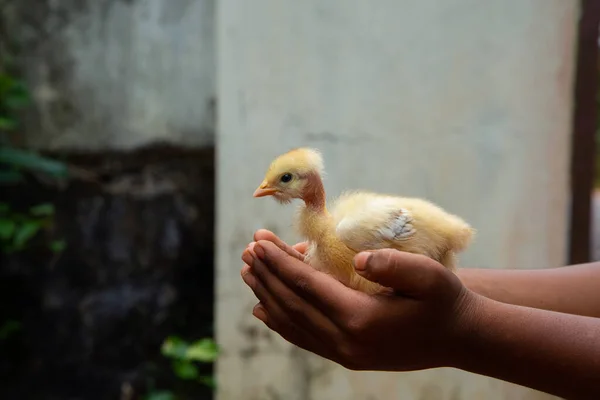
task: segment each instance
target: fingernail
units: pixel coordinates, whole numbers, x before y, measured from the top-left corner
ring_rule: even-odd
[[[252,289],[254,289],[255,283],[255,279],[251,272],[250,272],[249,268],[244,268],[246,269],[242,269],[241,274],[242,279],[244,283]]]
[[[372,254],[369,252],[360,252],[354,259],[354,268],[358,271],[364,271],[368,265],[369,259]]]
[[[254,249],[256,242],[251,242],[247,247],[247,251],[252,255],[250,256],[255,257],[255,253]]]
[[[251,253],[247,250],[243,252],[242,257],[242,261],[246,264],[250,266],[253,264],[253,258]]]
[[[265,311],[261,304],[260,303],[256,305],[255,306],[252,313],[255,317],[263,322],[266,322],[267,316]]]
[[[265,252],[264,248],[260,245],[259,244],[255,244],[253,247],[254,253],[259,257],[257,258],[264,259],[265,257]]]

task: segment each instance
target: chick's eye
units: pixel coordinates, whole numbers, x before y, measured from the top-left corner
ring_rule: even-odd
[[[281,176],[280,180],[284,183],[290,182],[292,178],[292,175],[289,173],[285,173],[285,174]]]

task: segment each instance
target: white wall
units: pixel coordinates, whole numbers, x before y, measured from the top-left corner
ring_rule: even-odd
[[[462,260],[464,266],[498,268],[544,268],[564,264],[566,257],[569,145],[574,55],[578,4],[575,0],[509,0],[489,2],[470,0],[396,0],[364,1],[222,0],[218,2],[219,125],[218,142],[218,339],[225,352],[218,366],[219,400],[442,399],[539,399],[548,397],[509,384],[447,369],[406,374],[352,373],[289,346],[254,320],[250,312],[256,301],[240,279],[240,255],[255,230],[265,226],[289,240],[296,240],[289,227],[293,210],[268,200],[251,198],[271,158],[296,145],[316,146],[324,151],[328,173],[326,188],[331,196],[346,188],[361,188],[425,197],[468,219],[479,231],[478,239]]]
[[[33,147],[49,149],[83,149],[87,150],[128,149],[159,141],[192,146],[210,145],[214,143],[214,101],[216,86],[214,7],[215,0],[169,0],[115,1],[91,1],[63,12],[68,15],[68,25],[57,30],[55,35],[48,39],[40,40],[41,44],[34,49],[28,48],[23,50],[27,55],[28,81],[32,86],[37,114],[28,117],[26,127],[26,143]],[[49,13],[46,24],[51,25],[56,19],[53,13]],[[55,14],[60,14],[56,5]]]

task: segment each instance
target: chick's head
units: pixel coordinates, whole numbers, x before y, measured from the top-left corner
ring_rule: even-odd
[[[276,158],[269,167],[261,184],[254,193],[254,197],[259,197],[272,196],[279,202],[283,204],[291,202],[294,199],[303,199],[307,190],[316,180],[320,180],[323,173],[324,166],[322,156],[317,150],[306,148],[297,148],[286,153]]]

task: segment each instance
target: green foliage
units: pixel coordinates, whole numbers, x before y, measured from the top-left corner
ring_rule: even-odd
[[[54,205],[50,203],[44,203],[31,207],[30,210],[30,214],[37,217],[41,217],[50,216],[54,215],[55,211]]]
[[[61,253],[66,249],[67,245],[66,241],[64,240],[54,240],[56,241],[52,241],[49,245],[50,250],[54,253],[57,254]]]
[[[162,344],[161,351],[164,356],[173,359],[189,361],[195,361],[207,363],[214,362],[218,356],[218,347],[212,339],[207,338],[201,339],[190,344],[178,337],[170,336]]]
[[[21,182],[23,178],[22,171],[41,172],[59,178],[68,176],[69,172],[68,165],[39,155],[33,152],[8,146],[5,135],[19,129],[18,111],[29,105],[30,101],[29,93],[25,85],[16,77],[8,73],[5,66],[0,65],[0,132],[2,140],[2,147],[0,147],[0,184],[13,184]]]
[[[209,338],[204,338],[190,343],[176,336],[170,336],[162,343],[161,350],[162,355],[170,359],[173,372],[178,378],[184,381],[195,381],[213,389],[216,388],[216,382],[212,376],[201,375],[196,363],[213,363],[218,357],[219,353],[219,349],[215,342]],[[163,391],[152,390],[145,396],[145,400],[176,400],[177,396],[171,391]]]
[[[1,70],[0,71],[0,131],[14,131],[18,126],[17,112],[29,103],[29,94],[24,84],[15,77]]]
[[[174,372],[180,379],[187,380],[196,380],[213,388],[214,382],[208,377],[200,375],[197,366],[193,363],[197,362],[204,363],[212,363],[217,359],[219,351],[218,347],[212,339],[207,338],[201,339],[192,343],[187,342],[178,337],[170,336],[163,343],[161,350],[162,354],[172,360],[172,367]]]
[[[33,238],[38,232],[42,228],[44,221],[31,219],[22,221],[20,225],[18,225],[12,237],[12,246],[11,251],[19,251],[23,249],[29,240]]]
[[[177,398],[172,392],[168,391],[153,391],[149,393],[149,394],[145,396],[145,400],[177,400]]]
[[[213,376],[200,376],[199,379],[200,382],[213,389],[216,389],[216,381]]]
[[[5,183],[15,183],[24,180],[21,171],[41,172],[56,178],[63,178],[69,176],[69,168],[67,164],[41,156],[32,152],[11,147],[2,147],[0,150],[0,165],[4,165],[7,169],[0,176],[0,184]]]
[[[21,213],[13,211],[8,203],[0,203],[0,243],[3,252],[9,254],[24,250],[32,239],[43,229],[49,226],[52,222],[55,210],[53,205],[49,203],[45,203],[34,206],[29,209],[27,213]],[[66,243],[60,239],[49,243],[48,248],[55,253],[61,253],[66,247]]]
[[[55,212],[54,206],[49,203],[40,204],[32,207],[27,214],[13,212],[8,204],[0,203],[0,239],[2,251],[6,253],[12,253],[24,250],[28,243],[44,228],[50,224]],[[29,151],[3,145],[0,149],[0,184],[13,184],[22,182],[24,178],[22,171],[40,172],[55,177],[66,177],[69,173],[68,165],[39,155]],[[29,104],[29,95],[25,85],[0,67],[0,132],[14,130],[18,127],[16,112]],[[62,252],[66,247],[66,242],[59,240],[49,244],[49,249],[56,254]]]

